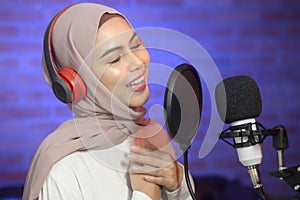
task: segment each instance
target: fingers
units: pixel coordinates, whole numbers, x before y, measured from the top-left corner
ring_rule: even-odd
[[[166,167],[162,168],[152,167],[154,166],[148,165],[141,165],[138,163],[132,163],[130,170],[131,174],[132,173],[146,174],[154,176],[169,177],[175,176],[176,174],[175,175],[174,165],[170,165]]]
[[[179,187],[178,184],[174,184],[177,182],[176,180],[171,178],[160,177],[150,176],[148,175],[144,177],[144,180],[149,182],[154,183],[158,185],[164,186],[164,187],[168,189],[166,190],[172,191],[176,190]]]
[[[131,153],[141,154],[147,156],[151,156],[162,159],[162,160],[169,161],[174,161],[173,157],[169,154],[169,153],[158,150],[154,150],[151,148],[146,148],[138,146],[132,146],[131,149]]]
[[[143,166],[136,164],[132,164],[131,169],[131,173],[140,174],[144,176],[144,180],[159,185],[166,187],[169,191],[173,191],[179,187],[179,184],[177,176],[176,171],[171,168],[173,167],[169,167],[158,169],[154,167],[147,165],[143,165]]]
[[[155,168],[156,170],[162,167],[164,167],[170,163],[165,161],[164,161],[159,158],[158,158],[154,156],[145,155],[141,154],[132,153],[127,156],[127,158],[133,163],[138,163],[140,165],[147,165]]]
[[[133,147],[131,153],[127,155],[127,157],[130,161],[146,165],[152,166],[158,168],[165,167],[169,165],[174,162],[174,159],[167,153],[159,151],[152,151],[148,149],[140,147]]]
[[[169,191],[173,191],[179,187],[181,180],[178,175],[177,163],[171,155],[165,152],[148,148],[146,148],[139,146],[133,146],[131,149],[131,153],[127,155],[128,158],[131,162],[130,173],[139,174],[144,174],[144,180],[159,185],[166,187]]]

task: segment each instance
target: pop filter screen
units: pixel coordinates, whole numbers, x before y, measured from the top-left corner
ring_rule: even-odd
[[[166,126],[169,134],[172,139],[176,142],[181,145],[182,150],[186,150],[190,145],[192,139],[196,133],[199,125],[201,116],[202,108],[202,90],[199,76],[195,68],[188,64],[181,64],[174,69],[169,78],[165,92],[164,103],[165,114],[166,122]]]

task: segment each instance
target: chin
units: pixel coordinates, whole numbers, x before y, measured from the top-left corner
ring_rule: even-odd
[[[129,107],[133,108],[138,107],[140,107],[144,105],[148,100],[150,95],[149,92],[148,88],[143,92],[144,93],[136,96],[132,96],[129,102]]]

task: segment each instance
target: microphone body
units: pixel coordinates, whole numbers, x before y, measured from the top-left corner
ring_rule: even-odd
[[[254,144],[256,145],[246,147],[236,148],[239,160],[243,166],[248,167],[248,166],[257,165],[261,163],[262,159],[262,154],[261,145],[259,144]],[[231,123],[232,127],[234,127],[247,124],[249,123],[253,124],[251,126],[252,130],[257,130],[256,120],[253,118],[251,119],[246,119],[234,122]],[[241,137],[235,137],[234,139],[236,144],[239,144],[243,142],[248,140],[248,137],[243,136]],[[237,130],[233,132],[246,131],[245,129],[240,129],[242,130]],[[257,143],[258,142],[258,138],[256,137],[255,139]]]
[[[262,160],[262,152],[261,145],[258,143],[252,146],[236,148],[239,160],[242,165],[248,168],[248,172],[252,183],[254,188],[257,189],[262,188],[261,178],[260,175],[259,168],[259,164],[261,164]],[[232,127],[235,127],[248,124],[250,123],[251,125],[251,130],[257,130],[256,120],[253,118],[251,119],[247,119],[241,120],[234,122],[231,123]],[[236,137],[235,136],[234,141],[236,144],[240,144],[248,140],[248,137],[242,136],[240,137]],[[246,129],[242,129],[238,130],[233,131],[236,132],[246,131]],[[255,142],[258,142],[259,139],[256,135],[254,138]]]
[[[234,141],[240,163],[244,166],[248,168],[248,172],[250,176],[253,186],[257,191],[261,199],[266,199],[263,190],[258,166],[262,161],[262,151],[258,135],[251,134],[258,129],[255,118],[261,114],[262,108],[262,103],[259,89],[255,81],[251,78],[247,76],[237,76],[228,78],[222,81],[217,85],[215,93],[216,102],[220,118],[227,124],[231,125],[230,129],[232,132],[231,136]]]

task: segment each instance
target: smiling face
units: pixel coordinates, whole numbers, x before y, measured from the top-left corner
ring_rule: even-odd
[[[144,104],[149,99],[149,91],[147,83],[148,75],[148,65],[150,61],[150,57],[148,52],[139,38],[132,28],[124,18],[118,15],[110,18],[101,25],[98,31],[95,47],[95,51],[93,59],[92,70],[106,88],[110,91],[124,103],[130,107],[138,107]]]

